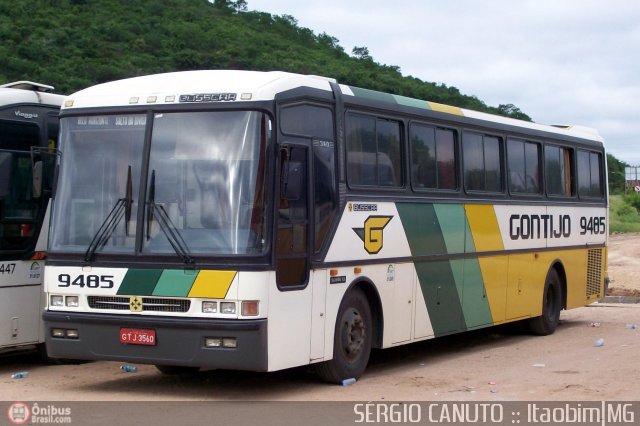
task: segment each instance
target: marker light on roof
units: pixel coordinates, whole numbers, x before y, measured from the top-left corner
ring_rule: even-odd
[[[165,97],[165,102],[174,102],[175,100],[175,95],[169,95]]]
[[[139,97],[131,97],[129,101],[129,104],[137,104],[139,101]]]
[[[66,100],[65,99],[64,106],[67,107],[72,107],[74,103],[74,100],[70,99]]]
[[[251,100],[252,98],[252,93],[242,93],[241,96],[241,100]]]
[[[155,103],[157,101],[157,97],[155,96],[148,96],[147,99],[147,103]]]

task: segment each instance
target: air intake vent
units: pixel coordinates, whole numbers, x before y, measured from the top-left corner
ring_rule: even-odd
[[[602,257],[603,249],[588,249],[587,281],[586,296],[588,298],[592,296],[596,296],[600,294],[600,286],[602,275]]]
[[[191,301],[183,299],[170,299],[142,297],[118,297],[88,296],[88,305],[93,309],[110,310],[127,310],[137,312],[144,311],[167,312],[183,313],[189,310]],[[139,308],[139,301],[142,300],[142,309]],[[136,304],[138,307],[131,307]]]

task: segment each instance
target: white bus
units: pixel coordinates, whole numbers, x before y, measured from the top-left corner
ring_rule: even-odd
[[[45,306],[42,286],[48,229],[48,208],[53,177],[54,158],[52,154],[56,148],[59,129],[58,115],[64,96],[50,93],[54,87],[25,81],[0,85],[0,353],[44,343],[44,331],[41,316]]]
[[[219,71],[180,72],[140,77],[98,85],[68,96],[61,110],[61,155],[45,275],[47,299],[46,340],[50,355],[63,358],[115,360],[154,364],[165,374],[214,368],[271,371],[314,363],[321,378],[334,383],[363,374],[372,348],[385,348],[512,321],[526,320],[535,334],[551,334],[558,325],[560,310],[583,306],[602,297],[606,264],[607,198],[603,139],[592,129],[541,125],[339,84],[332,79],[279,72]]]

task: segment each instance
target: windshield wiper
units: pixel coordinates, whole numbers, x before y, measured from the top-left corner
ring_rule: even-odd
[[[185,264],[193,265],[196,261],[191,257],[189,249],[181,234],[175,225],[171,220],[163,205],[155,204],[155,170],[152,170],[151,179],[149,187],[149,195],[147,203],[147,213],[146,234],[147,242],[151,237],[151,230],[153,219],[157,216],[158,225],[166,237],[173,249],[182,259]]]
[[[92,261],[96,251],[104,246],[115,230],[122,217],[125,217],[125,235],[129,236],[129,222],[131,217],[132,195],[131,167],[129,164],[128,171],[125,198],[121,198],[117,200],[114,206],[103,222],[90,243],[85,253],[84,261],[88,262]]]

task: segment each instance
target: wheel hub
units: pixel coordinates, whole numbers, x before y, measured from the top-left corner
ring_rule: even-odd
[[[366,332],[363,319],[357,310],[351,310],[345,316],[342,331],[342,342],[346,357],[350,360],[355,360],[361,352],[365,342]]]

